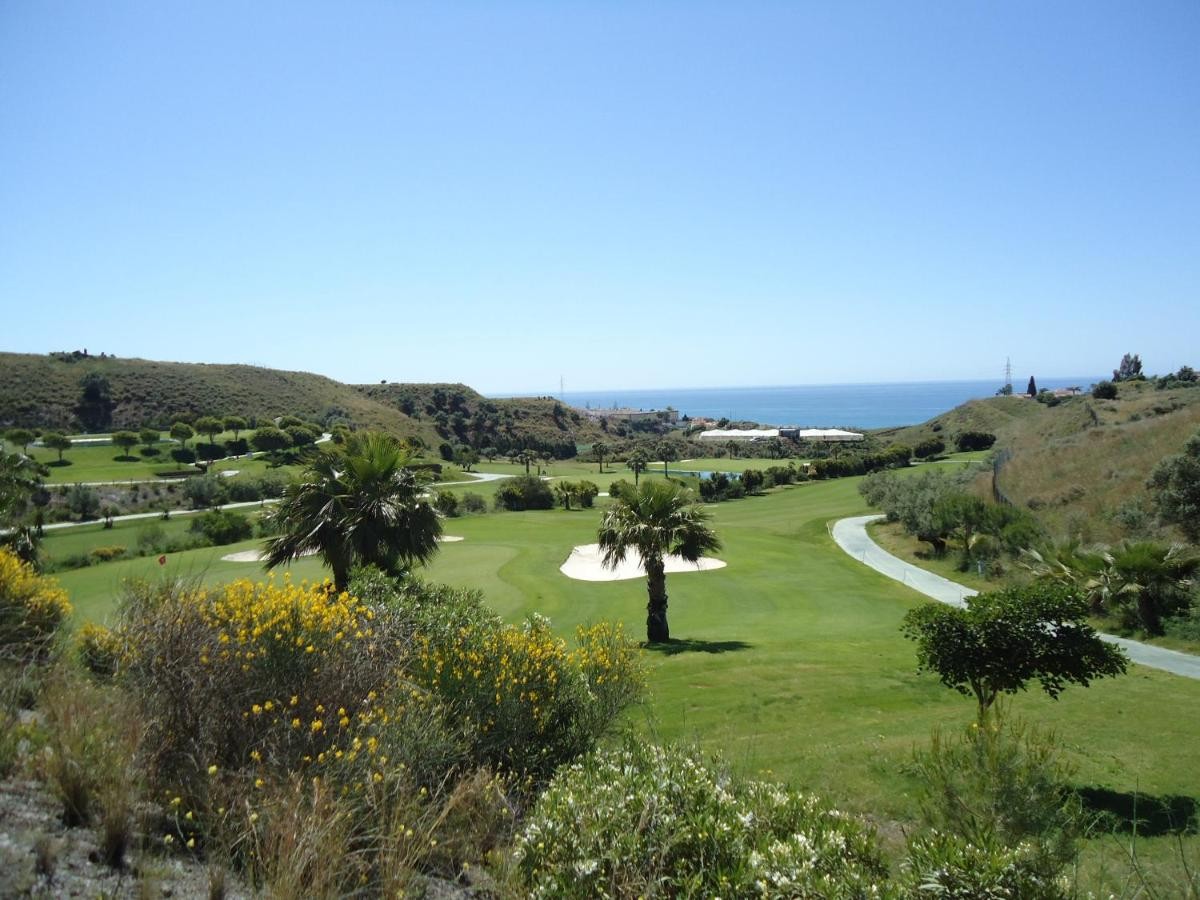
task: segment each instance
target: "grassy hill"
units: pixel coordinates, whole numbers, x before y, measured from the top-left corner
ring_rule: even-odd
[[[996,449],[1009,451],[996,479],[1001,492],[1013,503],[1034,510],[1057,538],[1077,538],[1085,542],[1112,542],[1125,537],[1155,537],[1174,541],[1182,537],[1175,529],[1156,524],[1144,482],[1156,464],[1166,456],[1180,452],[1186,439],[1200,428],[1200,386],[1159,388],[1152,382],[1121,383],[1117,400],[1098,400],[1088,396],[1067,399],[1053,407],[1022,397],[1001,397],[971,401],[921,425],[878,432],[878,436],[912,446],[929,437],[941,437],[951,449],[956,434],[973,429],[997,435]]]
[[[605,439],[606,435],[596,423],[553,398],[488,399],[463,384],[420,384],[390,383],[375,385],[361,385],[356,388],[373,401],[390,406],[419,421],[431,425],[442,441],[467,444],[478,448],[493,447],[502,453],[525,448],[547,452],[559,458],[573,456],[578,445]]]
[[[165,427],[177,419],[206,415],[233,415],[261,419],[289,414],[321,423],[345,419],[358,426],[384,429],[401,436],[418,435],[429,440],[433,435],[429,425],[409,418],[393,406],[377,403],[351,387],[317,374],[269,369],[245,365],[198,364],[129,359],[0,353],[0,425],[97,431],[154,425]],[[92,400],[84,399],[84,381],[90,377],[102,385]]]
[[[165,428],[175,421],[205,415],[237,415],[256,421],[288,414],[327,425],[344,420],[356,426],[382,429],[403,437],[418,437],[433,449],[443,442],[471,444],[477,448],[494,447],[502,453],[527,447],[562,458],[574,456],[578,444],[587,445],[606,436],[598,425],[553,398],[488,399],[464,384],[406,384],[348,385],[320,375],[242,365],[180,363],[64,354],[43,355],[0,353],[0,427],[54,428],[72,432],[104,432],[148,425]]]

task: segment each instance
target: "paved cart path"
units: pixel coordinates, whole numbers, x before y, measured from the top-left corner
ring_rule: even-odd
[[[846,553],[884,575],[898,581],[937,601],[959,607],[963,606],[965,598],[978,592],[904,561],[883,550],[868,535],[866,525],[884,517],[880,515],[868,515],[837,520],[830,529],[833,539]],[[1102,633],[1102,639],[1122,647],[1133,662],[1181,676],[1200,680],[1200,657]]]

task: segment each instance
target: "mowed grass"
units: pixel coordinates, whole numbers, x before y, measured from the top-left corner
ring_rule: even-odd
[[[673,646],[643,651],[650,665],[652,700],[634,716],[632,726],[657,739],[690,742],[723,754],[744,772],[766,772],[874,818],[892,838],[915,819],[917,784],[906,770],[914,748],[927,746],[931,730],[955,731],[972,721],[973,703],[942,686],[935,677],[916,673],[913,647],[898,630],[904,613],[925,599],[842,554],[827,534],[830,520],[869,511],[857,493],[857,478],[795,486],[712,508],[713,524],[724,542],[724,570],[668,575]],[[1200,775],[1193,762],[1200,711],[1200,683],[1135,666],[1124,676],[1066,690],[1058,702],[1047,699],[1035,687],[1011,700],[1009,714],[1055,730],[1078,769],[1077,782],[1127,794],[1200,798]],[[466,539],[444,545],[424,576],[431,580],[480,589],[503,615],[514,622],[533,612],[546,613],[568,640],[576,625],[606,619],[621,620],[636,637],[644,635],[645,585],[641,580],[599,583],[570,581],[557,570],[575,545],[594,542],[601,510],[487,514],[446,521],[446,532]],[[187,575],[212,583],[239,577],[263,577],[260,564],[221,562],[220,555],[262,544],[255,542],[176,555],[160,567],[154,558],[101,565],[61,577],[84,619],[109,615],[123,576]],[[1088,849],[1089,884],[1100,885],[1094,873],[1104,868],[1119,876],[1116,845],[1097,840]],[[1173,837],[1143,841],[1148,858],[1171,856]],[[315,559],[294,564],[291,577],[320,578],[326,573]],[[1200,840],[1188,837],[1184,842],[1194,854]]]
[[[156,447],[159,451],[159,455],[148,457],[140,455],[140,446],[132,449],[129,457],[125,456],[121,448],[110,445],[93,445],[73,447],[64,452],[62,463],[58,462],[58,452],[40,447],[29,447],[29,455],[47,466],[48,474],[45,481],[49,484],[70,484],[80,482],[115,482],[131,480],[167,482],[172,479],[162,478],[155,473],[162,471],[184,471],[198,475],[198,470],[192,465],[179,465],[171,458],[170,451],[179,445],[171,443],[159,443]],[[220,460],[213,465],[212,471],[235,469],[240,472],[259,474],[267,470],[268,464],[262,459],[242,457]],[[189,442],[189,449],[195,449],[195,440]]]

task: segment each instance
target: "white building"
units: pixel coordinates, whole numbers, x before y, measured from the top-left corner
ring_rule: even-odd
[[[864,434],[837,429],[802,429],[785,427],[764,429],[714,429],[701,432],[697,437],[700,442],[726,443],[730,441],[747,442],[756,442],[774,438],[786,438],[797,441],[813,441],[830,443],[864,441]]]

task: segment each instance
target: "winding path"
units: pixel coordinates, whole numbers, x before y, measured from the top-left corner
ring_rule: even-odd
[[[873,569],[888,577],[901,582],[936,601],[959,607],[965,606],[964,600],[978,592],[904,561],[883,550],[869,536],[866,529],[867,524],[885,517],[877,514],[842,519],[835,522],[830,530],[834,541],[848,554]],[[1102,633],[1102,640],[1121,646],[1133,662],[1184,677],[1200,680],[1200,657]]]

